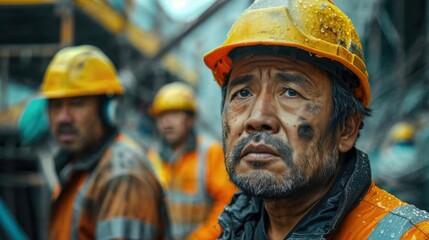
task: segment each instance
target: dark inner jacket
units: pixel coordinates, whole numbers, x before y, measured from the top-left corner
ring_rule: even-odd
[[[354,148],[346,154],[344,159],[345,163],[333,186],[324,198],[321,199],[314,207],[291,231],[284,239],[323,239],[329,236],[342,220],[362,199],[369,188],[371,183],[371,176],[368,155]],[[219,219],[220,224],[224,231],[219,239],[268,239],[265,229],[265,225],[264,221],[267,217],[263,204],[263,200],[258,198],[247,195],[241,191],[235,194],[231,202],[225,209]]]

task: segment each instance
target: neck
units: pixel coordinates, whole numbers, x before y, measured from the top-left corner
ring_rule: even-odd
[[[293,228],[317,203],[324,195],[327,191],[324,192],[304,199],[303,200],[302,196],[295,199],[291,198],[275,200],[267,200],[263,203],[268,216],[268,221],[266,227],[267,232],[269,239],[273,240],[276,239],[283,239]]]
[[[99,148],[105,140],[106,142],[106,138],[110,137],[111,131],[111,130],[103,126],[97,132],[93,134],[93,137],[89,143],[88,141],[88,145],[87,145],[79,151],[74,152],[71,157],[71,161],[75,161],[80,159],[84,157],[94,151],[94,149]]]
[[[179,155],[184,153],[187,151],[189,151],[189,149],[191,146],[191,145],[195,144],[195,134],[190,130],[182,140],[170,145],[174,155],[179,156]]]
[[[185,150],[185,149],[187,142],[187,138],[185,141],[181,141],[180,143],[173,145],[172,146],[173,153],[176,155],[183,153]]]

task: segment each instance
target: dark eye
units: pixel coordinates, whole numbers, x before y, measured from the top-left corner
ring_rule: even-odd
[[[242,89],[238,91],[232,96],[235,97],[244,98],[248,97],[252,95],[251,92],[245,89]]]
[[[84,105],[85,105],[86,101],[81,99],[74,99],[70,101],[70,104],[71,106],[80,107]]]
[[[298,92],[292,89],[288,88],[287,87],[284,91],[284,94],[288,97],[296,97],[300,95]]]
[[[51,99],[50,101],[49,99],[48,105],[49,109],[56,109],[60,108],[61,104],[61,102],[55,99]]]

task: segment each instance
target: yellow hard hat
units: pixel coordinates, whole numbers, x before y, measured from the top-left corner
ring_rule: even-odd
[[[356,75],[360,82],[360,86],[352,90],[354,95],[364,106],[369,106],[370,98],[370,90],[366,68],[364,61],[363,52],[359,37],[350,19],[329,0],[256,0],[239,18],[230,29],[226,41],[219,47],[206,54],[204,58],[205,63],[211,70],[217,82],[221,87],[232,67],[232,60],[228,55],[234,48],[261,45],[290,47],[303,50],[316,57],[330,59],[344,66]]]
[[[93,46],[85,45],[81,46],[64,48],[58,52],[48,66],[43,81],[40,91],[40,94],[47,98],[58,98],[105,94],[110,95],[123,94],[124,90],[118,78],[116,70],[114,66],[107,56],[99,49]]]
[[[415,128],[412,124],[404,122],[400,122],[398,123],[397,123],[391,128],[390,133],[390,140],[394,142],[405,141],[411,140],[413,138],[415,130]]]
[[[196,102],[194,93],[192,89],[187,85],[183,83],[179,82],[173,82],[175,83],[170,83],[163,86],[157,93],[154,98],[152,106],[150,112],[153,116],[157,116],[161,113],[168,111],[180,110],[189,111],[195,113],[196,111]]]

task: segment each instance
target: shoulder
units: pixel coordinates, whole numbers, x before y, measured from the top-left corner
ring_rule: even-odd
[[[150,164],[146,156],[144,149],[136,142],[131,138],[125,135],[120,135],[112,144],[110,148],[112,154],[111,159],[112,163],[120,163],[122,167],[129,167],[133,168],[137,165],[143,164],[150,168]]]
[[[402,201],[389,193],[379,188],[373,183],[365,196],[352,212],[343,220],[343,227],[341,231],[344,236],[354,236],[367,239],[379,239],[392,238],[406,235],[412,238],[417,237],[429,238],[429,214],[425,211],[419,209]]]
[[[429,239],[429,213],[419,209],[413,205],[404,202],[382,189],[378,188],[377,186],[373,185],[365,200],[382,213],[371,235],[372,239],[378,239],[390,237],[395,235],[404,237],[407,236],[411,239],[423,239],[422,236],[424,236],[424,239]]]
[[[112,149],[119,152],[124,152],[124,151],[133,153],[134,154],[139,154],[143,155],[145,151],[144,150],[142,146],[138,144],[135,140],[124,134],[120,134],[111,145]]]
[[[200,150],[204,149],[209,152],[212,152],[223,153],[223,151],[222,144],[217,140],[211,137],[204,135],[200,135],[202,134],[198,135],[198,147]]]
[[[120,135],[109,147],[104,155],[102,160],[95,170],[95,174],[102,176],[106,181],[115,178],[125,178],[152,179],[154,175],[152,166],[147,158],[143,149],[132,139],[124,135]]]

